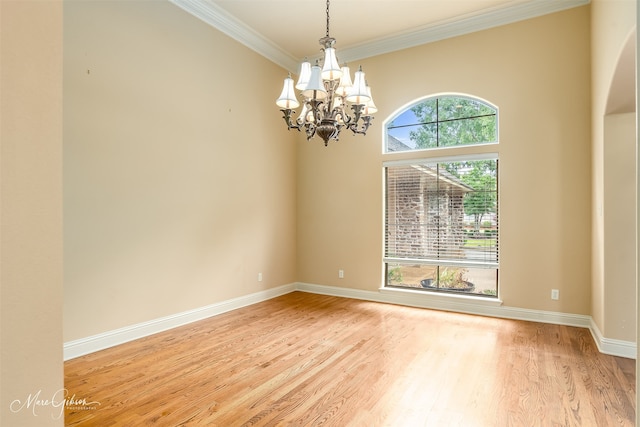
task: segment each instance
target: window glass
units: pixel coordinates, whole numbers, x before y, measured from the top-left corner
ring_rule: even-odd
[[[499,203],[498,192],[498,156],[471,152],[467,148],[462,155],[454,155],[446,160],[431,160],[428,154],[417,159],[385,164],[385,205],[384,240],[385,285],[391,287],[415,288],[429,291],[472,294],[494,297],[498,294]],[[431,148],[464,146],[497,141],[497,110],[484,102],[464,97],[446,96],[422,100],[398,114],[387,126],[386,141],[387,151],[425,150]]]
[[[386,124],[385,152],[396,152],[475,144],[492,143],[498,141],[497,127],[497,109],[479,100],[457,96],[442,96],[423,100],[414,104],[398,114]]]

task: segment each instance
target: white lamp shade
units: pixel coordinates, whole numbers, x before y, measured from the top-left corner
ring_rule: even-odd
[[[323,100],[328,96],[321,78],[321,68],[317,65],[311,66],[311,74],[309,82],[306,88],[301,93],[305,98]]]
[[[351,79],[349,67],[343,65],[342,70],[342,74],[338,88],[336,90],[336,94],[340,96],[346,96],[348,92],[351,88],[353,84]]]
[[[295,87],[299,90],[304,90],[308,84],[311,74],[311,64],[305,60],[301,65],[300,75]]]
[[[290,76],[284,79],[284,83],[281,95],[276,101],[276,105],[284,109],[291,109],[296,108],[300,105],[295,96],[293,84],[293,80]]]
[[[367,86],[367,92],[370,98],[370,99],[365,105],[365,111],[364,115],[370,115],[374,114],[378,111],[377,107],[374,102],[372,97],[371,96],[371,90],[370,86]]]
[[[342,75],[342,71],[339,65],[336,57],[335,48],[327,47],[329,48],[325,48],[325,55],[324,62],[322,70],[322,79],[331,81],[340,79]]]
[[[352,88],[349,92],[346,98],[346,100],[355,104],[366,104],[370,99],[370,97],[367,93],[367,88],[365,78],[365,74],[360,68],[355,74],[354,82]]]

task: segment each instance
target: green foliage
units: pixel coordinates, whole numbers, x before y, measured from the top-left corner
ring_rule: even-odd
[[[479,248],[492,247],[496,245],[496,238],[473,238],[465,240],[464,247],[469,248]],[[492,232],[488,234],[493,234]]]
[[[497,210],[497,171],[498,165],[497,160],[477,160],[475,161],[454,162],[443,164],[446,171],[457,178],[464,184],[474,190],[465,194],[463,201],[464,211],[466,215],[470,215],[474,217],[474,229],[477,233],[480,229],[484,215],[490,213],[495,213]],[[486,221],[490,227],[492,225],[490,221]]]
[[[492,142],[497,140],[496,117],[496,110],[478,101],[462,97],[448,96],[442,97],[428,99],[412,107],[411,110],[418,120],[418,124],[423,124],[410,133],[410,137],[416,144],[416,148],[425,148],[442,147]]]
[[[395,267],[388,270],[388,278],[387,283],[389,284],[393,284],[395,283],[400,284],[403,282],[403,278],[402,271],[400,267]]]
[[[445,267],[440,269],[439,279],[438,277],[439,286],[442,287],[453,288],[463,286],[465,285],[466,279],[465,275],[468,270],[461,268],[453,268]]]
[[[465,214],[474,216],[474,229],[479,230],[483,216],[488,213],[495,213],[497,206],[497,175],[495,170],[497,167],[497,161],[487,160],[489,161],[474,161],[472,169],[461,177],[462,182],[475,190],[465,194],[463,202]]]

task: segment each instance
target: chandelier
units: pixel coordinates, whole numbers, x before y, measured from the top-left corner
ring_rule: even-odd
[[[324,51],[324,60],[321,66],[317,61],[313,66],[306,60],[302,63],[299,78],[295,86],[303,99],[301,111],[297,118],[292,119],[293,109],[300,106],[294,92],[294,86],[291,74],[285,79],[281,95],[276,101],[276,105],[280,107],[288,129],[305,130],[308,141],[316,135],[321,137],[326,147],[331,139],[338,141],[341,129],[346,128],[357,134],[365,134],[377,109],[371,96],[371,90],[366,81],[361,66],[355,73],[353,82],[351,78],[349,67],[339,66],[334,45],[336,40],[329,35],[329,0],[326,0],[326,36],[318,40]],[[348,112],[347,105],[349,104],[352,112]]]

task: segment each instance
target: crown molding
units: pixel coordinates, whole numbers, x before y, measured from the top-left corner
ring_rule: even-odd
[[[275,63],[290,71],[298,73],[298,61],[295,57],[248,26],[221,8],[210,0],[168,0],[173,4],[196,17],[256,52]]]
[[[341,60],[347,62],[362,59],[466,34],[537,17],[588,4],[591,0],[529,0],[506,7],[498,7],[478,13],[466,15],[406,32],[368,41],[357,45],[347,46],[340,49]],[[293,73],[297,73],[299,60],[279,46],[266,38],[218,6],[212,0],[168,0],[172,3],[224,33],[268,59]]]
[[[357,45],[340,48],[341,59],[347,62],[401,50],[445,39],[459,36],[549,14],[589,4],[591,0],[532,0],[505,7],[499,7],[474,14],[465,15],[449,20],[415,29],[411,31],[373,40]]]

